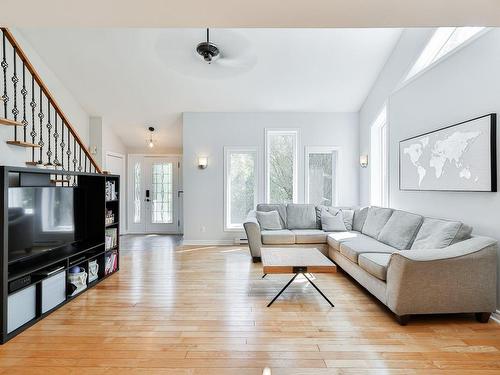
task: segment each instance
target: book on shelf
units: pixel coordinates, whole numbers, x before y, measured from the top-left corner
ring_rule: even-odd
[[[115,221],[115,216],[112,210],[106,210],[105,223],[107,225],[113,224]]]
[[[118,243],[118,229],[116,228],[107,228],[105,232],[105,246],[106,250],[112,249],[116,247]]]
[[[116,185],[115,181],[106,181],[105,193],[107,202],[108,201],[117,200],[118,198],[118,194],[116,190]]]
[[[105,262],[105,275],[109,274],[117,270],[118,262],[117,253],[118,252],[114,251],[106,255]]]

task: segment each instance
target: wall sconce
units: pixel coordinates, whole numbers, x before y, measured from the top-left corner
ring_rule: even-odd
[[[360,156],[360,160],[359,162],[361,167],[363,168],[367,168],[368,164],[368,155],[362,155]]]
[[[201,169],[206,169],[208,165],[208,157],[198,157],[198,168]]]

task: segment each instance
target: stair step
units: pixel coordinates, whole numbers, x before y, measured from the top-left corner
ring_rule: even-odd
[[[32,148],[39,148],[40,146],[35,144],[26,142],[18,141],[7,141],[6,143],[10,145],[21,147]]]
[[[13,120],[2,118],[0,118],[0,125],[13,126],[22,126],[24,125],[20,122],[15,121]]]

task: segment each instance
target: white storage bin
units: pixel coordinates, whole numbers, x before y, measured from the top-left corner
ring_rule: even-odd
[[[93,260],[88,262],[88,283],[90,283],[98,279],[99,264],[98,264],[97,260]]]
[[[62,271],[42,281],[41,285],[42,291],[42,314],[52,309],[66,300],[66,272]]]
[[[36,317],[36,286],[33,285],[8,296],[7,305],[7,332],[10,333]]]

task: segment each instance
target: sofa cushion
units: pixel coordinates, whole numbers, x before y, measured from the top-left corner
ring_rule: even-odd
[[[367,215],[369,207],[363,207],[365,208],[360,208],[355,210],[354,212],[352,229],[356,231],[361,232],[363,228]]]
[[[386,244],[401,250],[409,249],[423,221],[423,217],[419,215],[403,211],[395,210],[381,231],[378,237],[378,240]]]
[[[323,211],[327,211],[328,209],[328,207],[324,205],[319,205],[315,207],[316,219],[316,225],[317,229],[321,229],[321,215]]]
[[[353,230],[353,226],[354,210],[348,209],[342,209],[343,216],[345,225],[347,230],[349,231]]]
[[[362,235],[361,233],[357,232],[352,232],[346,231],[344,232],[337,232],[329,233],[327,237],[327,243],[333,248],[338,251],[340,250],[340,245],[341,243],[357,237]]]
[[[344,232],[347,230],[345,225],[342,211],[338,210],[335,214],[333,214],[323,209],[321,216],[321,220],[322,230],[326,232]]]
[[[286,220],[287,222],[286,213],[286,205],[282,204],[258,204],[256,208],[256,211],[268,212],[271,211],[278,211],[280,218],[282,229],[286,229]]]
[[[363,226],[362,233],[371,237],[377,239],[381,231],[390,218],[393,212],[393,210],[389,208],[385,208],[372,206],[373,207],[369,207],[365,222]]]
[[[316,210],[314,205],[310,204],[289,204],[286,206],[287,216],[287,229],[317,229],[316,216]]]
[[[462,224],[454,239],[451,244],[451,245],[471,238],[473,227],[470,226],[462,223]]]
[[[262,243],[268,245],[291,244],[295,244],[295,234],[289,230],[286,229],[282,230],[261,231]]]
[[[397,249],[382,243],[372,238],[365,235],[363,235],[352,239],[345,241],[340,244],[340,253],[352,261],[356,263],[358,262],[358,256],[363,253],[393,253],[397,251]]]
[[[291,230],[295,236],[295,243],[300,244],[322,244],[327,242],[327,235],[329,234],[321,230],[315,229],[295,229]]]
[[[384,253],[364,253],[359,255],[358,262],[359,266],[366,271],[372,275],[382,280],[386,281],[387,272],[387,268],[392,254]]]
[[[282,229],[281,225],[280,218],[278,211],[271,211],[267,212],[263,211],[256,211],[256,217],[259,224],[261,228],[261,230],[278,230]]]
[[[429,218],[425,218],[419,231],[410,249],[440,249],[465,239],[471,235],[472,228],[468,226],[464,226],[461,222],[441,219]]]

